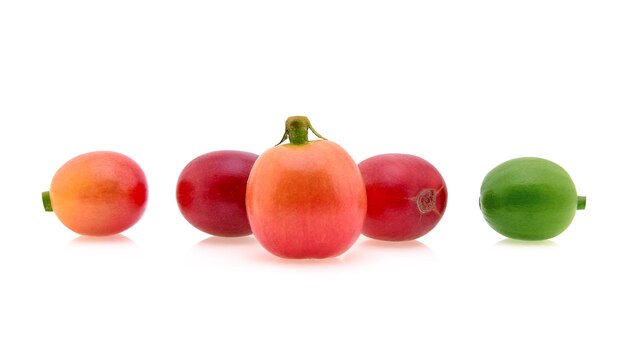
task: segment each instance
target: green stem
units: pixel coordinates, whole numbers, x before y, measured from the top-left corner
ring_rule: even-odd
[[[42,198],[45,211],[50,212],[54,211],[53,210],[49,191],[44,191],[46,192],[42,192]]]
[[[279,145],[284,142],[288,137],[290,144],[296,145],[304,145],[309,143],[308,136],[308,131],[310,130],[318,137],[324,140],[327,140],[317,132],[312,126],[308,118],[304,116],[292,116],[287,119],[285,123],[285,132],[281,140],[277,145]]]
[[[577,206],[577,210],[584,210],[586,206],[586,196],[578,196]]]

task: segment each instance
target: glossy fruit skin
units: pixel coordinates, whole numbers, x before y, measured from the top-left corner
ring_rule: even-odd
[[[138,164],[127,156],[116,152],[106,151],[97,151],[80,155],[68,161],[56,172],[52,180],[49,193],[52,207],[56,215],[65,226],[79,234],[93,236],[103,236],[117,234],[131,227],[142,217],[147,205],[148,189],[145,174]]]
[[[364,224],[362,233],[371,238],[390,241],[399,241],[416,239],[428,233],[438,224],[446,209],[448,193],[444,179],[434,166],[422,158],[408,154],[391,153],[373,156],[358,164],[365,183],[368,203],[367,214]]]
[[[556,236],[563,232],[571,223],[578,208],[584,209],[584,205],[580,206],[575,186],[569,174],[561,167],[555,163],[541,158],[531,157],[525,157],[510,160],[499,165],[489,172],[483,180],[480,192],[479,206],[487,223],[495,230],[501,234],[510,238],[524,240],[545,240]]]
[[[215,151],[200,156],[191,161],[182,171],[177,182],[176,195],[178,205],[181,212],[187,221],[200,230],[213,235],[227,237],[245,236],[252,233],[247,215],[245,204],[246,186],[251,169],[258,156],[252,153],[240,151]]]
[[[367,202],[364,184],[356,164],[344,149],[335,143],[325,140],[318,140],[302,145],[287,144],[274,147],[262,154],[253,166],[248,183],[246,198],[247,211],[253,233],[263,247],[275,255],[285,258],[327,258],[340,255],[349,249],[359,237],[365,215]]]

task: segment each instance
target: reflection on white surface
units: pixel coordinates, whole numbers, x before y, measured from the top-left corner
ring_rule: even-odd
[[[81,236],[77,237],[69,242],[67,246],[72,247],[97,246],[127,246],[136,245],[133,240],[121,234],[115,234],[117,235],[103,236],[99,237],[93,236]]]
[[[208,265],[209,263],[220,264],[227,263],[233,265],[237,263],[243,262],[251,257],[260,253],[265,253],[254,237],[250,236],[236,237],[230,237],[210,236],[197,243],[191,248],[189,256],[197,263]]]
[[[417,258],[424,258],[428,259],[434,256],[433,251],[427,246],[418,240],[414,240],[394,242],[366,238],[358,241],[345,256],[346,261],[358,261],[364,264],[370,263],[377,260],[382,262],[386,259],[391,258],[395,258],[399,261],[404,260],[408,260],[411,262]]]
[[[365,239],[357,244],[358,248],[363,248],[375,250],[379,249],[392,250],[404,250],[412,252],[418,254],[432,254],[432,250],[428,246],[421,242],[417,240],[399,241],[388,241],[373,239]]]
[[[311,268],[337,266],[341,266],[345,264],[345,258],[341,255],[336,257],[320,259],[311,258],[303,259],[292,259],[282,258],[274,255],[265,250],[263,254],[259,254],[251,260],[268,265],[287,266],[297,268]]]
[[[287,259],[278,257],[265,250],[253,236],[237,237],[230,238],[224,237],[212,236],[201,241],[193,247],[193,253],[220,259],[228,258],[232,260],[236,259],[240,262],[252,262],[265,264],[284,265],[297,265],[304,266],[342,264],[343,262],[342,257],[323,259]]]
[[[218,248],[225,248],[244,247],[257,244],[257,242],[252,236],[234,237],[227,237],[211,236],[201,241],[194,246],[194,250],[201,252]]]
[[[496,246],[509,247],[538,247],[536,248],[545,247],[558,247],[559,245],[551,240],[521,240],[517,239],[505,238],[497,243]]]
[[[73,255],[79,258],[73,261],[82,262],[87,262],[102,259],[106,264],[113,259],[117,261],[122,260],[135,260],[140,254],[140,247],[130,238],[120,234],[102,237],[84,236],[79,236],[72,240],[67,244],[65,249],[68,255]]]
[[[287,259],[278,257],[265,250],[253,236],[229,238],[212,236],[201,241],[192,248],[192,253],[207,260],[216,259],[222,261],[227,260],[243,262],[252,262],[270,265],[310,267],[336,265],[365,264],[380,258],[393,257],[394,254],[402,258],[429,257],[434,255],[429,247],[417,240],[397,242],[391,242],[372,239],[365,239],[359,240],[345,253],[337,257],[322,259]]]

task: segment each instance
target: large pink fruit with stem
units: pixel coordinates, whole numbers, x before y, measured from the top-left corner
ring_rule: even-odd
[[[282,258],[327,258],[337,256],[347,251],[354,243],[360,234],[366,210],[366,193],[358,167],[348,153],[336,143],[324,139],[312,141],[307,140],[309,129],[319,136],[311,126],[309,120],[302,116],[288,117],[283,141],[288,138],[290,143],[275,146],[262,154],[255,163],[250,174],[246,197],[246,205],[251,226],[256,239],[270,252]]]
[[[246,211],[245,200],[247,181],[252,167],[258,156],[252,153],[239,151],[215,151],[200,156],[191,161],[182,171],[178,180],[176,194],[179,209],[187,221],[200,230],[213,235],[228,237],[242,236],[252,234]]]
[[[413,155],[405,154],[383,154],[372,157],[361,162],[359,166],[366,188],[368,204],[367,213],[362,232],[366,236],[376,239],[395,241],[409,240],[421,237],[434,228],[443,216],[447,202],[447,190],[446,185],[441,175],[433,165],[423,159]]]

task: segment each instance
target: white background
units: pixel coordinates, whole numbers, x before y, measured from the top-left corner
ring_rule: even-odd
[[[304,361],[348,360],[431,361],[625,361],[626,325],[624,210],[624,122],[626,114],[626,9],[622,1],[126,1],[2,1],[0,7],[0,191],[0,361],[216,361],[239,360]],[[319,133],[343,146],[357,162],[379,153],[402,152],[422,156],[437,167],[448,183],[449,204],[441,224],[417,242],[387,243],[362,238],[341,258],[319,261],[287,261],[271,256],[251,237],[232,240],[211,237],[189,226],[176,208],[175,187],[178,174],[192,158],[213,150],[236,149],[260,153],[280,140],[284,119],[297,114],[307,115]],[[148,177],[150,196],[144,219],[121,236],[99,240],[78,237],[42,208],[40,197],[57,169],[70,158],[92,150],[113,150],[127,154],[140,164]],[[588,197],[588,209],[578,213],[569,229],[551,241],[529,245],[506,241],[484,222],[476,201],[483,176],[500,162],[519,156],[539,156],[555,161],[569,171],[580,193]]]

